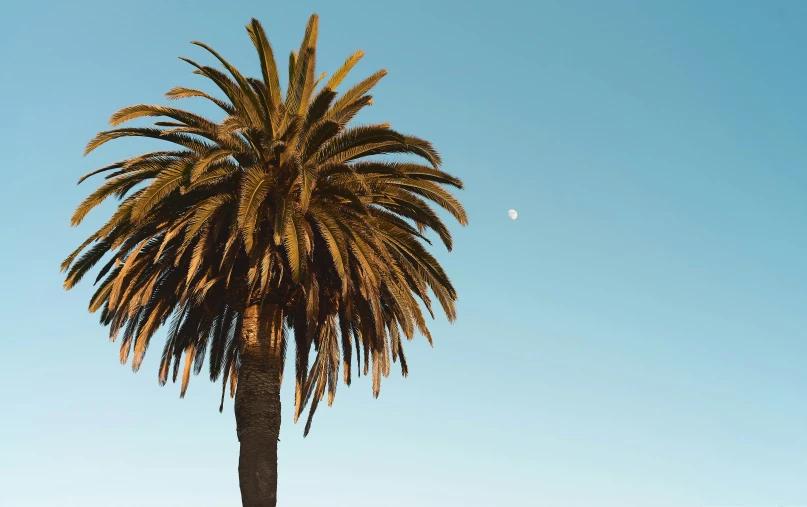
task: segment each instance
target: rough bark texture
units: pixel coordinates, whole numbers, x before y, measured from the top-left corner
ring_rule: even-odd
[[[240,348],[240,364],[235,401],[235,411],[238,438],[240,442],[239,476],[243,507],[275,507],[277,503],[277,448],[281,419],[280,386],[281,379],[282,333],[282,313],[273,305],[264,305],[262,309],[252,305],[244,311]]]

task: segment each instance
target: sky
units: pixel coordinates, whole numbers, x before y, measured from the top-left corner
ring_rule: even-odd
[[[191,39],[207,42],[248,75],[260,70],[244,26],[254,16],[262,21],[279,56],[298,46],[309,14],[320,14],[318,67],[333,72],[355,49],[367,52],[351,82],[384,68],[390,72],[374,92],[374,104],[358,122],[382,122],[432,141],[443,156],[444,168],[463,179],[470,226],[453,225],[455,251],[433,248],[459,290],[458,321],[450,325],[440,314],[432,325],[434,349],[421,336],[406,345],[411,376],[385,378],[377,401],[364,377],[338,389],[334,407],[319,409],[307,439],[292,421],[293,384],[284,383],[278,495],[281,506],[420,505],[591,507],[807,506],[807,172],[807,65],[807,2],[782,0],[399,2],[75,1],[6,2],[0,10],[0,93],[4,118],[0,123],[0,262],[5,295],[0,306],[0,443],[0,504],[17,507],[239,506],[236,439],[232,400],[218,413],[220,386],[196,376],[182,401],[176,384],[158,387],[159,335],[138,375],[118,363],[118,347],[87,308],[91,282],[65,293],[58,265],[112,210],[98,209],[78,229],[68,226],[72,210],[99,180],[76,186],[75,181],[90,170],[145,149],[137,140],[113,143],[82,159],[83,147],[117,108],[136,103],[166,103],[162,94],[175,86],[208,86],[178,56],[214,63]]]

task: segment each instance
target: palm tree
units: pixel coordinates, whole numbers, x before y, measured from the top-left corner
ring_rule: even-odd
[[[142,104],[123,108],[111,116],[111,127],[142,117],[162,117],[151,127],[114,128],[100,133],[86,146],[85,155],[108,141],[130,136],[160,139],[174,144],[169,150],[148,152],[101,168],[79,179],[106,172],[106,181],[79,205],[70,222],[76,227],[90,211],[112,195],[121,201],[109,220],[63,262],[68,290],[105,257],[89,307],[109,329],[112,341],[122,332],[120,360],[138,371],[153,333],[171,320],[159,368],[159,383],[164,386],[170,373],[175,383],[182,368],[180,398],[186,393],[191,371],[198,375],[207,355],[211,380],[222,379],[222,409],[228,381],[235,411],[240,448],[239,471],[243,506],[276,506],[277,446],[281,417],[280,389],[288,341],[293,340],[296,367],[295,422],[311,402],[304,432],[307,436],[318,404],[328,391],[328,405],[333,402],[341,365],[344,383],[350,385],[353,351],[359,372],[372,373],[373,395],[378,397],[381,377],[389,374],[391,358],[408,375],[401,337],[412,339],[416,330],[431,340],[421,305],[433,316],[429,290],[453,322],[457,293],[440,265],[424,246],[429,229],[451,250],[451,234],[429,203],[436,203],[464,225],[468,222],[462,206],[444,187],[463,188],[458,179],[440,170],[440,157],[429,142],[391,130],[389,124],[349,126],[356,113],[373,102],[368,92],[386,73],[380,70],[339,96],[335,90],[364,53],[352,54],[318,91],[324,76],[314,76],[318,17],[310,17],[300,49],[290,54],[288,88],[282,95],[273,50],[260,23],[254,19],[246,26],[260,60],[261,79],[245,77],[210,47],[194,41],[220,61],[226,72],[182,58],[215,84],[227,99],[220,99],[199,90],[177,87],[166,93],[169,99],[204,97],[223,111],[224,120],[216,122],[178,108]],[[390,161],[389,153],[405,156]]]

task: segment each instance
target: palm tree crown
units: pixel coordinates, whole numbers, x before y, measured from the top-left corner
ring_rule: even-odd
[[[226,72],[182,58],[213,83],[227,99],[221,99],[195,89],[175,87],[166,94],[169,100],[201,96],[225,112],[220,123],[178,108],[140,104],[121,109],[110,118],[113,129],[101,132],[87,145],[85,155],[110,140],[132,136],[160,139],[173,144],[164,151],[153,151],[100,168],[79,179],[106,172],[106,181],[79,205],[71,220],[74,226],[110,195],[121,201],[109,220],[63,262],[68,290],[109,254],[95,281],[100,284],[89,302],[89,311],[99,313],[113,340],[122,332],[120,360],[139,370],[152,335],[168,322],[169,329],[159,369],[160,385],[182,373],[180,397],[186,392],[191,371],[199,373],[207,356],[211,381],[222,377],[222,403],[228,382],[234,396],[241,366],[241,329],[247,307],[272,307],[279,322],[281,346],[285,357],[286,342],[293,339],[296,369],[295,422],[310,401],[306,435],[317,405],[328,391],[328,404],[333,402],[341,366],[344,382],[350,385],[353,352],[360,370],[372,376],[373,394],[378,397],[381,376],[389,375],[390,357],[408,375],[401,336],[411,339],[417,330],[432,342],[421,307],[433,316],[429,290],[453,322],[457,294],[445,272],[425,247],[427,230],[433,230],[450,251],[451,234],[429,203],[445,209],[463,225],[467,223],[465,209],[444,187],[463,188],[460,180],[440,170],[441,159],[429,142],[392,130],[389,124],[352,126],[351,119],[373,100],[368,93],[386,73],[382,69],[338,96],[336,89],[364,53],[356,52],[319,88],[325,77],[314,74],[318,20],[314,14],[308,23],[301,47],[290,55],[286,94],[281,91],[274,53],[258,20],[246,25],[260,61],[261,79],[246,77],[208,46],[194,41],[220,61]],[[151,127],[117,127],[122,123],[142,117],[162,117]],[[410,155],[390,161],[386,154]]]

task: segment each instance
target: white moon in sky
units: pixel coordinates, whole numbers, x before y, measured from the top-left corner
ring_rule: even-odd
[[[518,214],[516,210],[512,209],[511,208],[508,212],[509,217],[513,220],[516,220],[518,216]]]

